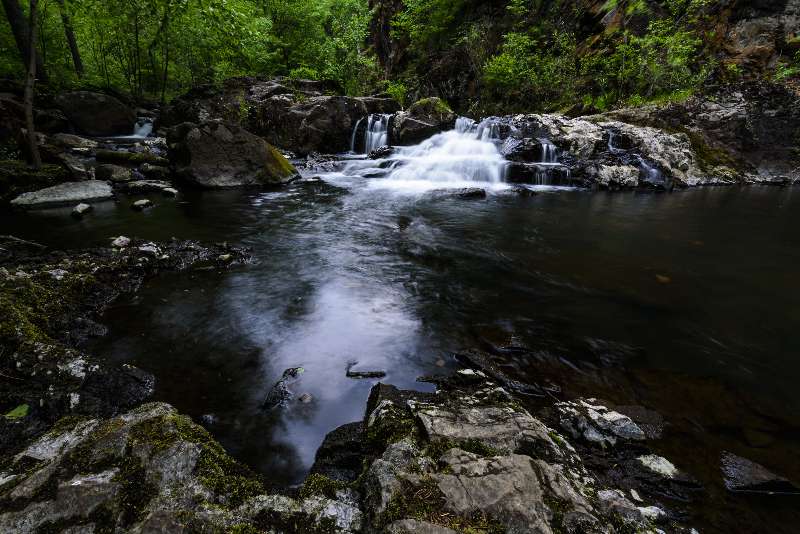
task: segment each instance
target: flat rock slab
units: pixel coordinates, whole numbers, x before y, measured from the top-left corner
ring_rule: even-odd
[[[27,209],[40,209],[68,205],[74,205],[78,203],[113,199],[112,187],[107,182],[96,180],[88,180],[79,182],[69,182],[32,192],[24,193],[11,201],[12,206]]]
[[[724,479],[725,487],[732,492],[778,494],[800,494],[800,489],[789,480],[771,472],[761,465],[728,452],[723,452],[721,459],[721,467]]]

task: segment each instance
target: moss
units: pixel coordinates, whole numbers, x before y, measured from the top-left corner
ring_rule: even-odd
[[[449,105],[443,100],[437,97],[431,97],[419,100],[410,106],[408,110],[411,115],[439,115],[444,116],[453,114],[453,112]]]
[[[284,180],[293,176],[297,175],[297,170],[275,147],[265,142],[268,152],[268,160],[265,166],[268,177],[280,180]]]
[[[698,157],[700,166],[703,171],[709,171],[716,167],[729,167],[736,170],[740,166],[734,157],[729,153],[723,149],[715,148],[709,145],[700,134],[693,132],[686,132],[692,146],[693,150]]]
[[[475,454],[482,457],[490,457],[499,455],[499,451],[476,439],[456,440],[439,439],[429,444],[425,451],[426,455],[436,460],[442,457],[448,451],[452,449],[457,448],[469,453]]]
[[[250,524],[238,524],[232,526],[228,531],[229,534],[259,534],[261,531],[252,525]]]
[[[154,484],[148,482],[146,478],[146,472],[138,458],[127,456],[119,466],[119,471],[114,479],[121,484],[120,491],[116,498],[121,514],[120,519],[123,525],[130,525],[144,519],[149,502],[158,491]]]
[[[122,163],[139,164],[148,163],[159,166],[169,166],[169,160],[146,152],[135,153],[131,152],[124,152],[109,150],[98,150],[96,154],[96,158],[98,162],[109,163]]]
[[[21,404],[8,412],[4,416],[6,419],[13,420],[21,419],[27,416],[29,412],[30,406],[27,404]]]
[[[406,480],[402,481],[403,487],[397,491],[384,512],[377,518],[375,523],[378,528],[382,528],[395,521],[408,518],[431,523],[446,527],[465,534],[500,534],[506,531],[503,525],[485,514],[474,514],[468,517],[456,515],[446,510],[446,500],[435,481],[429,477],[424,477],[416,485]]]
[[[345,484],[320,474],[314,473],[307,477],[299,491],[299,498],[304,499],[317,495],[324,496],[331,499],[336,499],[336,492],[345,488]]]
[[[389,444],[397,442],[407,437],[411,437],[415,441],[419,441],[421,432],[414,418],[406,412],[385,415],[377,422],[367,429],[365,437],[368,448],[375,452],[382,452]]]
[[[0,342],[5,342],[15,346],[20,343],[51,342],[50,334],[60,329],[58,327],[96,283],[94,276],[83,274],[68,274],[61,280],[57,280],[47,273],[40,273],[34,277],[25,279],[21,278],[0,282],[0,308],[6,312],[0,323]]]
[[[59,419],[47,433],[47,436],[55,437],[72,430],[81,422],[88,420],[87,416],[77,415],[69,415]]]

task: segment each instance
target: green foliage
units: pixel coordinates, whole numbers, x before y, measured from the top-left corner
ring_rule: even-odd
[[[776,81],[783,81],[800,76],[800,51],[795,53],[794,57],[779,63],[776,69],[774,77]]]
[[[408,93],[408,88],[404,83],[400,82],[389,82],[386,87],[385,91],[389,96],[393,98],[400,103],[402,107],[406,106],[407,97]]]
[[[450,31],[454,28],[459,15],[464,11],[466,0],[404,0],[405,9],[396,15],[392,25],[396,36],[407,36],[413,47],[424,49],[437,47],[450,36]]]
[[[366,0],[65,0],[66,11],[71,21],[85,68],[85,75],[80,80],[74,70],[61,16],[56,2],[41,2],[41,28],[38,48],[51,81],[56,87],[97,86],[120,89],[142,99],[167,97],[203,83],[218,83],[230,77],[249,75],[283,75],[336,81],[350,93],[362,92],[377,82],[375,61],[365,45],[370,14]],[[20,79],[25,75],[7,19],[0,20],[0,75]]]

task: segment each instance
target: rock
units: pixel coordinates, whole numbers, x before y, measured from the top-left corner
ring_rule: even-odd
[[[162,194],[166,196],[176,197],[179,193],[180,192],[176,189],[172,187],[166,187],[161,190]]]
[[[605,187],[611,187],[634,188],[639,184],[639,169],[632,166],[618,166],[600,165],[598,172],[598,183]]]
[[[409,145],[416,144],[436,134],[453,128],[457,117],[447,104],[439,98],[433,97],[414,102],[405,112],[397,113],[390,125],[390,139],[393,144],[402,145]]]
[[[74,207],[71,213],[73,217],[81,218],[93,209],[91,205],[84,203],[80,203]]]
[[[125,236],[120,236],[115,238],[112,242],[112,246],[118,248],[125,248],[131,245],[131,239]]]
[[[597,494],[600,509],[606,513],[618,515],[627,524],[638,524],[656,521],[666,515],[664,511],[655,506],[643,507],[639,507],[632,503],[628,499],[620,490],[607,490],[600,490]]]
[[[177,175],[190,183],[207,188],[220,188],[241,186],[274,185],[284,184],[298,177],[296,169],[272,146],[260,138],[235,125],[218,122],[197,124],[185,123],[171,130],[169,138],[169,148],[170,159]]]
[[[23,194],[11,201],[11,205],[17,207],[25,209],[39,209],[72,204],[76,202],[86,202],[113,199],[113,193],[110,186],[105,182],[97,180],[89,180],[80,182],[70,182]]]
[[[384,529],[387,534],[456,534],[458,532],[449,528],[422,521],[411,519],[406,519],[393,522]]]
[[[594,404],[594,399],[581,400],[556,403],[554,407],[558,415],[558,419],[562,428],[576,438],[582,438],[591,443],[595,443],[602,446],[609,445],[613,446],[619,441],[639,441],[647,439],[644,431],[629,417],[600,405]]]
[[[674,479],[681,473],[668,459],[656,455],[650,454],[648,455],[639,456],[637,459],[643,466],[654,473],[666,478]]]
[[[170,172],[169,168],[148,163],[145,163],[140,166],[139,171],[147,178],[153,180],[157,180],[164,181],[168,180]]]
[[[160,192],[164,193],[167,189],[172,189],[170,183],[156,180],[135,180],[120,184],[119,188],[124,191],[130,194],[140,194],[152,192]],[[168,196],[171,193],[167,192]]]
[[[153,208],[153,202],[148,199],[142,199],[134,202],[131,206],[133,210],[138,211],[143,211],[149,208]]]
[[[459,198],[464,199],[485,199],[487,195],[485,190],[481,188],[462,188],[458,189],[440,189],[432,190],[427,193],[427,196],[434,199]]]
[[[373,160],[380,159],[385,159],[391,156],[396,150],[392,147],[388,146],[384,146],[376,149],[372,151],[368,154],[368,158]]]
[[[300,403],[307,404],[311,403],[314,399],[312,395],[308,393],[304,393],[297,398]]]
[[[133,132],[136,116],[133,110],[114,97],[104,94],[85,91],[78,91],[58,95],[55,100],[58,105],[79,133],[97,137],[117,135],[127,135]]]
[[[95,169],[95,175],[98,180],[102,180],[111,181],[117,183],[121,183],[131,181],[133,178],[132,169],[110,164],[100,164]]]
[[[148,163],[153,165],[167,167],[171,162],[158,154],[148,150],[144,150],[136,152],[131,151],[102,149],[96,151],[96,157],[98,162],[125,164],[130,164],[134,165]]]
[[[286,369],[276,384],[271,388],[262,404],[262,409],[270,409],[285,405],[287,401],[291,398],[292,394],[288,387],[290,382],[301,375],[305,370],[301,367]]]
[[[721,457],[721,466],[725,487],[731,492],[777,494],[800,494],[800,488],[788,480],[771,472],[764,467],[756,463],[728,452],[724,452]]]

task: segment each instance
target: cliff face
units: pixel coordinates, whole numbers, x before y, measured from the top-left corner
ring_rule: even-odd
[[[374,11],[369,40],[387,77],[391,79],[403,78],[411,80],[412,97],[441,96],[457,108],[466,109],[468,102],[480,96],[481,63],[499,51],[506,33],[520,30],[518,17],[510,12],[505,1],[481,2],[466,0],[463,7],[452,21],[438,44],[422,49],[410,45],[409,39],[394,32],[392,21],[406,8],[402,0],[370,0],[370,6]],[[800,49],[800,0],[767,0],[761,3],[743,0],[726,0],[708,3],[697,23],[706,36],[702,52],[710,61],[715,60],[744,80],[759,78],[772,73],[781,59],[794,56]],[[576,35],[579,54],[591,54],[621,38],[623,28],[635,34],[643,34],[651,21],[670,16],[662,1],[646,0],[647,12],[630,11],[631,0],[619,0],[617,8],[608,10],[607,2],[599,0],[580,0],[576,2],[561,2],[545,0],[528,9],[535,11],[528,18],[543,26],[552,22]],[[463,37],[470,32],[476,37],[472,41]]]

